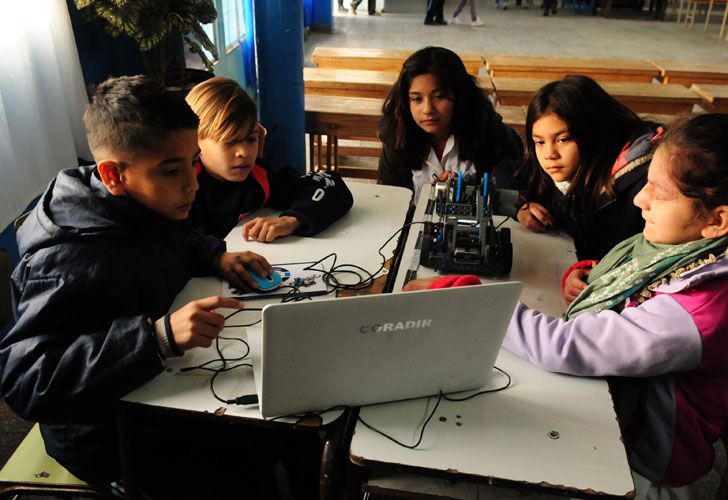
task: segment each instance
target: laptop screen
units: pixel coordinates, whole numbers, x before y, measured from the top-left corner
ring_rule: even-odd
[[[518,281],[474,286],[404,293],[375,295],[270,305],[263,309],[262,332],[248,331],[262,416],[277,416],[324,409],[339,405],[356,406],[480,388],[487,383],[522,287]]]

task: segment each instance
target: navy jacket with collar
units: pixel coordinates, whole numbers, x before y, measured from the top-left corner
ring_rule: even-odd
[[[52,182],[18,232],[18,244],[22,257],[12,276],[12,295],[16,324],[0,343],[0,391],[10,407],[23,418],[39,422],[48,453],[80,478],[93,482],[108,482],[120,478],[114,409],[115,401],[161,372],[163,365],[152,322],[166,314],[174,299],[193,273],[212,274],[212,255],[225,250],[223,242],[209,237],[193,239],[189,237],[186,224],[165,219],[130,199],[111,195],[102,184],[94,166],[63,170]]]
[[[566,213],[566,197],[554,187],[552,194],[552,203],[555,208],[553,215],[558,229],[562,229],[569,233],[573,238],[578,260],[599,260],[618,243],[642,231],[645,223],[641,215],[641,209],[633,204],[634,198],[646,184],[649,165],[656,148],[657,139],[662,135],[662,129],[650,127],[628,143],[612,167],[612,173],[614,196],[602,195],[588,224],[584,224],[572,213]]]
[[[346,214],[354,204],[352,194],[339,174],[335,172],[308,173],[303,175],[291,168],[283,166],[275,170],[256,164],[247,178],[240,183],[214,179],[201,164],[199,168],[198,176],[199,188],[190,216],[191,223],[208,234],[223,238],[234,228],[240,219],[257,210],[266,207],[282,211],[280,216],[294,216],[300,220],[301,225],[293,234],[300,236],[313,236],[324,230]]]

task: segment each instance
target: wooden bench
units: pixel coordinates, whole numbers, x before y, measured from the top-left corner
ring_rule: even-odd
[[[504,123],[518,132],[524,142],[524,147],[526,143],[525,136],[525,131],[527,111],[527,106],[505,106],[497,105],[496,110],[502,117]],[[670,124],[678,115],[647,113],[637,113],[643,120],[650,121],[661,124]]]
[[[694,83],[717,84],[728,85],[728,64],[716,64],[701,62],[679,61],[667,61],[657,60],[651,62],[659,69],[663,83],[668,83],[679,84],[689,87]]]
[[[496,112],[500,114],[504,123],[518,132],[522,139],[525,137],[526,111],[527,111],[525,106],[516,106],[498,105],[496,108]]]
[[[639,117],[646,121],[649,121],[665,125],[669,124],[676,119],[680,115],[666,114],[644,113],[638,113]]]
[[[524,77],[535,78],[560,79],[568,75],[586,75],[600,82],[613,81],[638,82],[650,83],[655,78],[660,78],[660,71],[650,61],[616,58],[574,57],[528,56],[502,55],[486,55],[486,68],[492,77]]]
[[[343,176],[376,177],[376,173],[353,171],[348,173],[345,167],[339,168],[339,156],[347,153],[359,156],[378,156],[382,146],[375,148],[359,147],[359,151],[341,151],[337,142],[342,138],[377,142],[378,122],[382,115],[383,98],[349,97],[327,95],[305,94],[305,109],[306,131],[309,135],[309,165],[312,170],[337,170]]]
[[[339,167],[339,156],[348,154],[354,156],[379,157],[381,150],[381,144],[377,138],[379,121],[382,115],[383,99],[305,94],[305,105],[306,132],[309,136],[309,165],[312,170],[337,170],[344,168],[341,174],[347,173],[346,167]],[[525,109],[521,106],[500,106],[495,109],[503,118],[505,124],[513,128],[523,135],[525,126]],[[351,139],[359,142],[358,144],[339,146],[339,139]]]
[[[711,112],[715,112],[728,113],[728,84],[719,85],[713,84],[693,83],[690,89],[703,98],[703,102],[702,107]]]
[[[341,69],[334,68],[305,67],[303,72],[305,93],[309,95],[333,95],[353,97],[386,98],[390,90],[397,80],[398,73],[387,71]],[[478,83],[488,95],[493,95],[494,89],[491,78],[486,75],[477,78]]]
[[[312,61],[318,67],[387,71],[399,73],[405,60],[415,51],[409,50],[357,48],[331,47],[317,46],[312,53]],[[484,63],[482,54],[474,52],[457,52],[464,64],[468,73],[477,76]]]
[[[377,98],[384,99],[398,78],[398,73],[387,71],[363,70],[309,67],[304,67],[304,82],[305,92],[308,96],[312,94]]]
[[[700,97],[695,93],[681,85],[659,84],[628,82],[603,82],[599,85],[617,100],[637,113],[652,113],[673,115],[692,112],[693,105],[701,103]],[[496,91],[496,99],[499,105],[528,105],[534,93],[550,81],[549,79],[533,78],[500,78],[494,77],[493,81]]]

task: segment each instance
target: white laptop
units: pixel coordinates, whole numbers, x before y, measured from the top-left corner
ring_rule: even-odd
[[[522,287],[520,282],[501,283],[404,293],[375,295],[270,305],[265,306],[262,313],[262,328],[247,329],[261,414],[265,417],[288,415],[324,409],[339,405],[356,406],[482,388],[488,381]]]

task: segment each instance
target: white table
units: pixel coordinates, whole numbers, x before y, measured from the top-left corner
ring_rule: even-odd
[[[466,402],[442,402],[425,432],[422,444],[415,450],[405,449],[357,423],[350,449],[352,462],[378,471],[368,484],[372,491],[390,491],[405,490],[435,495],[440,494],[437,481],[421,478],[429,475],[478,483],[499,484],[510,487],[548,491],[567,490],[573,496],[605,495],[624,496],[634,489],[607,384],[604,380],[573,377],[546,372],[518,358],[502,349],[496,364],[512,376],[512,386],[505,391],[479,396]],[[576,260],[570,240],[558,235],[538,235],[510,220],[504,227],[511,227],[514,250],[513,269],[506,279],[524,282],[522,300],[528,305],[553,314],[560,314],[566,308],[560,290],[560,278],[565,269]],[[367,423],[405,442],[414,443],[421,424],[432,408],[435,399],[420,399],[360,408],[360,415]],[[413,261],[414,245],[420,226],[414,225],[404,248],[402,262],[395,284],[395,290],[401,290],[407,269]],[[478,484],[472,484],[453,497],[474,498],[485,496]],[[423,220],[425,203],[420,199],[412,221]],[[504,380],[503,375],[495,374],[490,385],[497,388]],[[433,275],[434,270],[418,267],[418,277]]]
[[[311,238],[290,236],[268,244],[243,241],[241,227],[244,221],[231,231],[226,239],[229,251],[251,250],[265,256],[271,263],[315,261],[332,252],[337,252],[338,263],[356,264],[373,273],[381,267],[382,258],[377,251],[384,242],[402,226],[410,203],[411,191],[401,188],[353,182],[349,187],[354,197],[354,204],[349,213],[326,230]],[[183,357],[167,360],[167,370],[123,398],[120,408],[133,408],[137,414],[140,407],[156,410],[179,411],[229,418],[234,417],[240,422],[290,426],[290,422],[264,422],[257,405],[243,406],[222,404],[212,396],[209,386],[211,373],[203,371],[180,372],[179,368],[198,365],[218,356],[214,349],[195,348],[187,351]],[[241,395],[256,393],[252,369],[243,367],[219,376],[215,384],[216,391],[223,399],[231,399]],[[193,278],[179,294],[170,310],[175,310],[191,300],[222,293],[222,282],[216,278]],[[221,341],[223,355],[232,357],[241,352],[242,343],[233,341]],[[251,323],[261,318],[258,310],[236,315],[230,320],[237,324]],[[245,328],[227,328],[220,335],[245,339]],[[326,413],[321,424],[325,425],[337,419],[342,411]],[[396,238],[381,251],[386,256],[391,256],[397,244]],[[247,301],[248,307],[261,308],[268,300]],[[259,210],[254,216],[274,215],[271,210]]]
[[[354,198],[354,205],[350,212],[326,230],[311,238],[291,236],[268,243],[243,241],[241,225],[246,221],[241,221],[226,238],[229,252],[248,250],[264,255],[270,263],[315,261],[335,251],[338,263],[356,264],[372,272],[378,270],[383,260],[376,250],[402,226],[410,203],[411,191],[401,188],[362,183],[353,183],[349,186]],[[180,373],[179,368],[198,365],[218,356],[213,349],[194,348],[179,358],[172,358],[167,361],[167,370],[148,383],[124,397],[124,401],[176,409],[203,412],[219,412],[224,409],[224,414],[258,419],[262,418],[256,406],[223,405],[214,399],[209,389],[210,373],[199,371]],[[251,369],[242,368],[217,377],[216,388],[223,398],[232,398],[243,394],[256,393]],[[218,278],[193,278],[176,298],[171,310],[175,310],[191,300],[221,293],[222,285]],[[260,311],[238,314],[230,319],[236,324],[250,323],[260,318]],[[241,349],[240,342],[222,342],[225,357],[234,357]],[[231,328],[223,331],[221,336],[244,337],[245,328]],[[260,308],[268,303],[280,300],[249,300],[246,306]],[[381,253],[391,257],[397,242],[396,237]],[[266,209],[256,212],[254,216],[273,215],[273,211]]]

